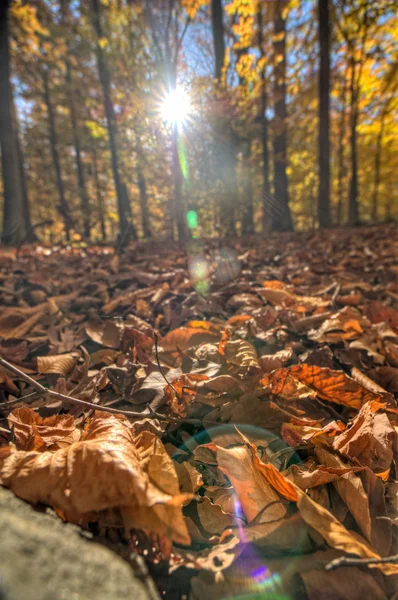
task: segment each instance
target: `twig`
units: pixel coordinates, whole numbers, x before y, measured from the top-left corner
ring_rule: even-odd
[[[53,399],[77,405],[93,410],[97,410],[114,414],[121,414],[130,418],[139,419],[145,418],[146,414],[138,412],[116,409],[104,406],[94,404],[90,402],[79,399],[56,392],[48,389],[13,365],[0,357],[0,364],[16,375],[21,379],[32,386],[36,390],[42,394]],[[158,419],[173,422],[180,423],[180,420],[152,411],[149,413]],[[23,401],[22,397],[19,401]]]
[[[156,332],[153,332],[155,345],[155,356],[158,368],[163,378],[169,387],[175,392],[176,396],[179,401],[181,400],[177,391],[173,385],[173,384],[168,381],[161,365],[159,360],[158,347],[158,336]]]
[[[398,563],[398,554],[390,556],[381,558],[372,558],[368,559],[354,558],[344,556],[337,558],[333,560],[325,566],[325,570],[330,571],[342,567],[346,567],[367,566],[377,564],[394,563]]]
[[[331,305],[333,308],[335,304],[338,296],[339,296],[341,288],[341,284],[339,283],[338,283],[334,292],[333,293],[331,300]]]

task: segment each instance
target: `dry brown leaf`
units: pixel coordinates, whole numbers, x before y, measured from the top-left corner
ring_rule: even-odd
[[[90,339],[99,344],[109,348],[118,349],[120,346],[121,330],[119,326],[115,321],[108,320],[104,323],[98,322],[88,324],[85,330]]]
[[[239,501],[242,512],[246,519],[250,524],[255,518],[257,523],[265,523],[283,518],[286,514],[286,509],[278,496],[254,463],[252,454],[246,446],[241,446],[229,449],[225,449],[218,446],[216,448],[218,467],[229,479],[234,489]]]
[[[224,346],[224,355],[228,363],[239,368],[239,373],[241,374],[252,373],[260,370],[260,368],[255,347],[250,343],[248,341],[239,339],[240,340],[227,341]]]
[[[159,439],[149,432],[134,436],[127,420],[103,413],[96,413],[80,441],[52,453],[23,452],[5,448],[0,455],[0,483],[9,488],[19,497],[33,503],[41,502],[63,511],[69,520],[78,521],[87,518],[101,521],[104,511],[114,510],[120,513],[124,527],[142,529],[161,535],[167,536],[180,543],[189,544],[189,538],[182,515],[181,506],[188,497],[179,493],[178,479],[172,462]]]
[[[196,327],[182,327],[170,331],[165,335],[161,341],[161,345],[165,351],[185,350],[201,344],[216,341],[220,336],[212,331]]]
[[[261,380],[264,385],[270,385],[273,394],[282,396],[288,399],[289,389],[286,393],[286,384],[289,376],[307,386],[317,394],[321,399],[357,409],[360,409],[362,405],[371,400],[379,400],[380,396],[364,387],[349,377],[343,372],[304,363],[286,368],[279,369],[275,371]]]
[[[17,450],[38,450],[43,451],[55,445],[56,447],[69,445],[76,441],[74,437],[75,427],[74,418],[70,415],[54,415],[46,418],[42,418],[30,408],[22,407],[14,410],[8,415],[7,420],[10,428],[13,427],[14,440]]]
[[[45,356],[37,357],[38,372],[42,374],[53,373],[57,374],[61,374],[65,376],[72,371],[77,361],[76,354],[68,353],[69,354],[55,355],[49,355]]]
[[[393,448],[396,443],[397,435],[388,418],[387,414],[378,410],[378,404],[369,402],[362,407],[359,413],[354,419],[350,428],[349,428],[336,437],[334,441],[333,447],[352,460],[358,461],[359,464],[369,467],[377,473],[381,473],[389,469],[393,458]]]

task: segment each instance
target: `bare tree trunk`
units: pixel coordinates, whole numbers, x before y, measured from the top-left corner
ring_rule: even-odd
[[[272,211],[272,226],[273,230],[285,231],[291,231],[293,228],[289,205],[288,184],[286,169],[287,165],[287,126],[286,119],[287,115],[286,104],[286,22],[282,12],[285,4],[282,0],[278,0],[275,4],[274,27],[274,39],[273,43],[274,53],[274,111],[275,115],[274,122],[274,137],[273,141],[274,157],[274,184],[276,205]]]
[[[9,0],[0,1],[0,126],[0,139],[3,183],[4,193],[3,230],[2,243],[16,245],[25,240],[27,236],[26,223],[24,215],[23,191],[21,185],[16,136],[15,130],[13,126],[12,103],[12,91],[10,70],[8,15]]]
[[[264,234],[270,230],[270,200],[271,196],[269,170],[268,129],[268,122],[266,114],[267,108],[267,88],[265,70],[263,67],[260,78],[261,83],[260,94],[260,116],[261,136],[262,158],[262,229]],[[260,58],[264,58],[263,13],[262,15],[263,5],[259,0],[257,9],[258,31]]]
[[[16,112],[14,99],[12,95],[12,108],[13,128],[14,128],[19,170],[23,204],[23,214],[25,223],[26,237],[26,242],[31,243],[36,242],[38,239],[34,229],[32,226],[30,212],[30,206],[25,171],[25,164],[24,157],[19,136],[19,130],[17,113]]]
[[[144,173],[144,160],[142,148],[140,139],[138,139],[137,144],[138,167],[137,171],[138,183],[140,198],[141,215],[142,221],[142,226],[144,238],[150,238],[152,237],[150,225],[149,209],[148,202],[148,198],[145,174]]]
[[[97,158],[97,154],[94,146],[92,154],[93,158],[94,178],[96,193],[97,206],[99,218],[102,240],[105,241],[107,240],[105,221],[104,210],[103,193],[99,177]]]
[[[215,56],[215,76],[218,82],[221,82],[222,70],[224,65],[225,53],[224,31],[223,20],[223,9],[221,0],[212,0],[211,7],[212,24],[213,40]]]
[[[324,228],[331,227],[330,200],[330,35],[329,12],[329,0],[318,0],[319,35],[320,45],[319,97],[319,178],[318,201],[318,213],[319,227]]]
[[[61,170],[60,160],[58,152],[57,137],[56,132],[54,112],[50,92],[48,80],[48,72],[45,66],[42,71],[43,87],[43,95],[47,110],[49,133],[49,141],[56,178],[56,182],[59,199],[59,204],[58,209],[64,221],[66,239],[70,240],[70,229],[72,225],[72,221],[70,216],[69,209],[65,196]]]
[[[80,200],[81,210],[83,218],[83,223],[84,237],[90,240],[90,207],[89,200],[85,183],[84,168],[82,159],[77,117],[74,99],[74,95],[72,69],[69,58],[69,44],[67,38],[66,43],[66,53],[65,57],[67,101],[69,108],[74,149]],[[61,0],[60,4],[63,24],[65,29],[65,34],[67,35],[66,31],[69,25],[68,18],[68,5],[66,0]]]
[[[243,176],[243,205],[242,228],[242,235],[249,235],[254,233],[253,203],[252,171],[251,168],[251,145],[249,140],[245,145],[243,152],[242,170]]]
[[[96,46],[98,71],[103,94],[104,106],[105,111],[111,156],[112,169],[117,199],[119,219],[120,237],[120,243],[125,244],[134,236],[134,230],[130,218],[130,210],[128,204],[128,196],[123,193],[123,184],[120,173],[118,152],[117,145],[117,137],[115,113],[111,97],[111,84],[109,72],[101,44],[101,40],[103,36],[101,23],[100,6],[99,0],[91,0],[93,26],[97,37],[97,48]]]
[[[355,84],[356,61],[354,55],[352,55],[351,64],[351,72],[350,87],[351,103],[350,126],[350,140],[351,162],[351,174],[349,192],[349,224],[353,226],[357,225],[359,220],[358,201],[358,185],[357,162],[357,134],[358,112],[358,95]]]
[[[383,110],[379,132],[377,138],[375,158],[374,177],[374,183],[372,199],[372,219],[375,224],[378,219],[378,205],[379,189],[381,178],[381,168],[382,146],[383,139],[384,135],[385,121],[385,114]]]
[[[79,138],[77,117],[73,97],[73,88],[72,75],[70,63],[68,58],[66,58],[66,78],[68,93],[68,101],[71,120],[72,132],[75,155],[80,201],[81,209],[83,217],[83,223],[84,235],[86,239],[90,239],[90,205],[85,182],[84,169],[81,154],[80,138]]]
[[[338,225],[342,225],[343,219],[343,185],[346,172],[344,156],[346,123],[346,79],[345,77],[343,86],[341,99],[342,109],[339,130],[338,164],[338,179],[337,192],[338,196],[337,219]]]
[[[218,160],[218,167],[224,189],[220,196],[220,222],[221,228],[227,236],[232,236],[236,234],[234,212],[237,203],[236,182],[236,146],[233,133],[229,119],[223,120],[215,125],[215,149]],[[225,59],[225,50],[223,16],[223,8],[221,0],[212,0],[211,6],[212,12],[212,26],[215,61],[215,77],[219,90],[221,90],[222,80],[222,71]]]

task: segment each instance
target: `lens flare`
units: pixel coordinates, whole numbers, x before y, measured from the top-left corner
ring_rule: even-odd
[[[161,111],[161,115],[164,120],[171,124],[176,124],[183,123],[187,118],[191,111],[191,107],[188,95],[182,88],[178,87],[177,88],[170,90],[164,98],[162,104]]]

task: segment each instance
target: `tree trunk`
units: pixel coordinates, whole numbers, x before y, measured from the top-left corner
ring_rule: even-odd
[[[372,198],[372,217],[373,223],[376,223],[378,219],[378,203],[379,189],[381,178],[381,168],[382,146],[383,139],[384,135],[385,119],[385,113],[383,112],[381,119],[380,129],[377,137],[377,141],[375,157],[374,178],[374,186]]]
[[[144,173],[144,160],[142,148],[140,139],[138,137],[137,144],[137,149],[138,165],[137,174],[140,199],[142,226],[144,238],[150,238],[152,237],[150,225],[149,209],[148,202],[148,198],[145,174]]]
[[[329,0],[318,0],[319,35],[320,45],[319,97],[319,154],[318,158],[319,164],[318,214],[318,219],[320,228],[326,228],[331,226],[330,201],[330,35],[329,12]]]
[[[72,221],[70,216],[69,209],[65,196],[61,170],[60,160],[58,150],[54,111],[51,98],[48,80],[48,72],[45,66],[42,72],[44,95],[44,101],[46,105],[48,120],[50,149],[51,151],[54,169],[55,169],[56,181],[59,199],[59,205],[58,209],[63,218],[65,229],[66,239],[70,240],[70,229],[72,225]]]
[[[90,206],[85,181],[83,161],[82,162],[80,140],[78,130],[78,124],[75,106],[73,98],[73,87],[71,67],[68,57],[66,59],[66,79],[68,94],[68,101],[71,120],[71,124],[74,148],[78,182],[81,210],[83,218],[83,223],[84,237],[89,240],[90,238]]]
[[[90,240],[90,209],[89,200],[85,183],[84,168],[81,154],[81,150],[78,126],[78,122],[74,100],[74,95],[72,69],[69,58],[69,43],[67,37],[66,41],[66,53],[65,58],[67,101],[69,108],[74,149],[80,200],[81,210],[83,218],[83,229],[85,238]],[[67,36],[67,29],[69,25],[68,18],[68,4],[65,0],[61,0],[60,4],[62,19],[65,31],[65,35]]]
[[[16,148],[17,152],[20,181],[22,194],[23,208],[23,212],[26,234],[26,242],[31,243],[38,241],[38,238],[33,227],[32,226],[30,212],[30,206],[25,171],[25,164],[24,157],[19,135],[18,119],[15,107],[15,103],[12,95],[12,110],[13,126],[15,134]]]
[[[219,217],[220,227],[227,236],[232,236],[236,234],[234,214],[237,200],[236,185],[236,146],[234,140],[234,136],[228,115],[223,114],[219,121],[215,126],[215,153],[217,158],[218,170],[223,187],[219,202],[220,213]],[[225,58],[225,50],[223,16],[223,8],[221,0],[212,0],[211,4],[212,20],[212,27],[215,61],[215,78],[217,82],[218,91],[222,89],[222,74]],[[220,112],[223,108],[218,100]]]
[[[342,226],[343,218],[343,185],[346,172],[344,156],[344,151],[345,147],[344,143],[345,139],[346,123],[346,79],[345,77],[342,92],[341,101],[342,107],[341,118],[340,122],[339,133],[338,162],[338,178],[337,193],[338,197],[337,218],[337,224]]]
[[[106,231],[104,211],[104,207],[103,196],[102,190],[99,178],[97,158],[97,154],[94,146],[92,154],[93,158],[94,178],[96,193],[97,207],[99,218],[102,240],[105,242],[107,238]]]
[[[103,37],[101,22],[100,7],[99,0],[91,0],[93,26],[97,37],[97,43],[96,48],[98,72],[103,94],[104,108],[107,124],[113,176],[116,192],[119,218],[120,238],[120,243],[127,244],[130,238],[134,238],[134,229],[130,220],[131,211],[128,205],[128,196],[123,193],[123,184],[120,173],[118,152],[117,145],[117,137],[115,113],[111,97],[111,84],[109,72],[100,42]]]
[[[357,134],[358,112],[358,94],[355,85],[355,81],[356,63],[354,55],[352,55],[351,66],[350,92],[351,98],[350,131],[351,170],[351,174],[349,192],[349,224],[353,226],[357,225],[359,220],[358,203],[358,185],[357,162]]]
[[[243,205],[242,228],[242,235],[250,235],[254,233],[253,203],[253,190],[252,183],[251,160],[251,145],[249,140],[243,150],[242,170],[243,176]]]
[[[221,81],[223,66],[224,66],[225,52],[223,17],[223,9],[221,0],[212,0],[211,7],[212,27],[215,58],[215,77],[218,82]]]
[[[266,81],[265,68],[261,70],[260,80],[261,84],[260,91],[260,118],[261,136],[262,158],[262,229],[264,234],[270,230],[270,204],[271,196],[269,172],[268,129],[268,122],[266,114],[267,108],[267,86]],[[264,58],[263,16],[262,11],[264,5],[259,0],[257,13],[258,25],[258,34],[260,58]]]
[[[175,222],[177,226],[177,236],[178,240],[183,241],[186,239],[187,235],[185,221],[185,212],[183,207],[182,188],[182,175],[178,152],[178,124],[174,122],[172,130],[172,168],[173,190],[173,222]]]
[[[23,191],[21,185],[17,146],[13,124],[12,107],[12,91],[10,70],[8,15],[9,0],[5,0],[0,3],[0,126],[0,138],[4,201],[2,242],[11,245],[17,245],[25,240],[27,236],[26,224],[24,214]]]
[[[286,23],[283,13],[285,2],[278,0],[275,4],[273,49],[274,53],[274,131],[273,147],[274,153],[274,176],[275,204],[272,208],[272,229],[280,231],[289,231],[293,229],[291,216],[289,207],[288,184],[286,169],[287,164],[286,99]]]

